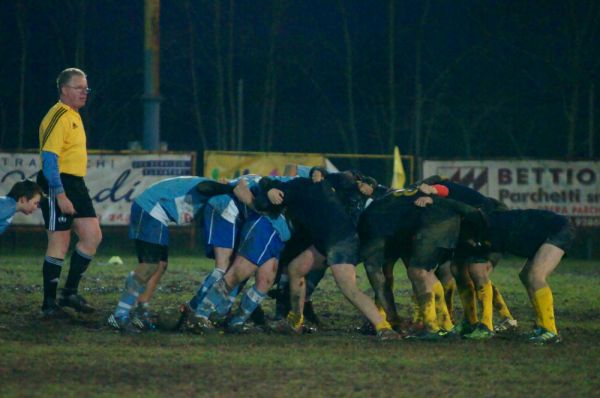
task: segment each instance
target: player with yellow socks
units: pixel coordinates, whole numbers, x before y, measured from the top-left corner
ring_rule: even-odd
[[[480,243],[481,247],[472,246],[477,251],[486,250],[490,252],[506,252],[517,256],[526,257],[527,261],[519,275],[521,281],[526,289],[536,315],[536,326],[529,336],[531,342],[539,344],[555,343],[560,341],[555,321],[553,297],[552,292],[546,281],[547,278],[559,264],[563,256],[573,243],[575,235],[573,226],[567,218],[549,211],[529,209],[527,210],[504,210],[488,212],[483,218],[485,229]],[[477,294],[485,307],[482,322],[487,321],[495,292],[487,276],[490,269],[480,264],[475,266],[472,262],[469,266],[469,272],[477,287]],[[500,304],[504,312],[506,308]]]

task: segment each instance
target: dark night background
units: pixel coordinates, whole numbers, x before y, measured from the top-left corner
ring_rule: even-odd
[[[183,1],[161,1],[161,138],[173,150],[208,149],[391,154],[395,143],[403,153],[440,158],[532,157],[537,158],[598,158],[600,139],[593,139],[598,123],[600,48],[600,2],[592,0],[570,1],[358,1],[345,0]],[[0,5],[0,149],[37,148],[39,121],[57,98],[54,80],[64,67],[76,66],[86,70],[92,93],[83,112],[90,149],[127,149],[129,141],[142,140],[142,119],[144,26],[143,1],[64,1],[3,0]],[[237,134],[237,84],[243,79],[243,138]],[[390,72],[390,42],[394,50],[393,81]]]

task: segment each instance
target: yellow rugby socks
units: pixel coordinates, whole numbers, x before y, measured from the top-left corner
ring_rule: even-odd
[[[457,288],[456,280],[453,278],[443,285],[445,302],[452,321],[454,321],[453,313],[454,303],[454,294]]]
[[[417,299],[425,328],[430,332],[437,332],[440,328],[437,322],[436,310],[435,303],[435,297],[434,293],[426,293],[417,297]]]
[[[304,321],[304,317],[303,314],[297,314],[292,311],[290,311],[287,316],[287,321],[293,328],[297,330],[302,327]]]
[[[392,328],[389,322],[384,318],[383,319],[380,323],[379,323],[375,325],[375,328],[377,332],[384,329],[392,329]]]
[[[503,297],[497,287],[492,283],[493,295],[493,305],[494,307],[502,318],[514,319]]]
[[[443,329],[447,331],[451,330],[454,326],[452,321],[446,304],[443,286],[439,280],[433,285],[433,289],[435,300],[436,319],[439,326]]]
[[[536,302],[535,308],[538,313],[537,315],[539,321],[538,325],[551,332],[555,334],[558,334],[555,322],[553,302],[553,297],[551,289],[547,286],[546,287],[539,289],[534,293],[533,300],[531,300]]]
[[[493,294],[492,283],[488,280],[482,287],[477,290],[477,298],[481,305],[481,323],[485,325],[490,331],[493,331]]]
[[[376,302],[376,306],[379,313],[383,319],[387,319],[387,315],[382,305],[377,301]]]
[[[412,301],[412,320],[411,320],[413,324],[417,324],[421,322],[423,322],[422,314],[419,303],[418,304],[417,298],[415,294],[414,293],[411,297]]]
[[[458,287],[459,293],[464,312],[464,318],[470,325],[474,325],[478,323],[477,307],[476,303],[475,290],[473,282],[469,280],[466,287]]]

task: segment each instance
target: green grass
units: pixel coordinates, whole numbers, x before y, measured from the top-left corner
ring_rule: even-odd
[[[115,397],[262,396],[455,396],[459,397],[516,396],[538,397],[600,396],[600,296],[598,290],[600,271],[593,262],[564,260],[550,279],[554,294],[558,325],[564,340],[560,345],[546,347],[532,346],[517,336],[481,342],[450,340],[435,343],[410,341],[380,342],[353,332],[363,318],[341,297],[329,272],[314,296],[315,307],[325,324],[320,333],[295,337],[268,334],[199,336],[176,332],[158,332],[135,336],[124,336],[109,329],[104,322],[115,305],[126,274],[135,266],[134,256],[123,256],[124,266],[98,265],[110,257],[100,255],[82,282],[83,293],[100,311],[59,323],[39,320],[41,297],[41,255],[3,255],[0,259],[0,397],[97,396]],[[169,269],[153,302],[153,308],[166,316],[172,315],[178,304],[190,298],[200,280],[213,267],[207,259],[190,256],[172,256]],[[518,279],[520,260],[508,259],[500,263],[493,275],[494,282],[501,290],[524,332],[532,325],[532,314],[527,297]],[[397,265],[396,296],[402,316],[409,316],[410,292],[403,266]],[[369,283],[360,265],[358,282],[367,292]],[[273,302],[265,301],[266,314],[272,313]]]

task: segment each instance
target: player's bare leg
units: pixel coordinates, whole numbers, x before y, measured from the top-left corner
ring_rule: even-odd
[[[528,261],[520,273],[520,278],[526,289],[536,312],[537,318],[536,322],[537,326],[544,330],[537,336],[532,337],[540,339],[549,331],[549,338],[557,340],[558,336],[554,315],[553,295],[551,290],[546,281],[547,277],[553,272],[560,262],[564,254],[563,250],[556,246],[546,243],[539,248],[532,260]]]

